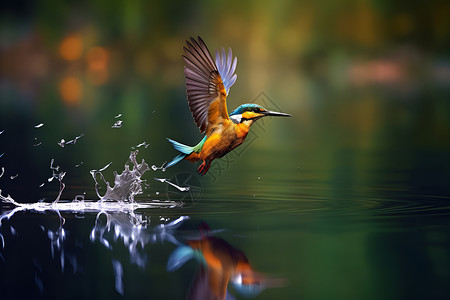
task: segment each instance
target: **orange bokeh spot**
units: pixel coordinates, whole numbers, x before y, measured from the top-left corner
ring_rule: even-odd
[[[101,47],[96,47],[90,48],[86,55],[88,66],[87,74],[90,82],[95,85],[99,85],[104,84],[107,80],[109,76],[108,67],[109,58],[109,54],[107,50]]]
[[[67,77],[62,80],[60,84],[60,90],[61,96],[65,103],[71,105],[77,104],[80,101],[82,89],[80,80],[74,77]]]
[[[78,59],[81,55],[83,50],[83,43],[80,35],[78,34],[72,34],[64,38],[60,45],[60,54],[65,60],[69,60],[70,61]]]
[[[108,53],[104,48],[100,47],[92,47],[87,53],[87,58],[89,69],[94,70],[103,70],[107,68],[108,60],[109,62],[109,57]]]

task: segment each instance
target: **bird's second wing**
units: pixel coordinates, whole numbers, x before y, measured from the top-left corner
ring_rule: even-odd
[[[189,41],[186,41],[183,58],[185,62],[184,72],[185,76],[188,102],[191,112],[195,121],[201,132],[205,132],[214,125],[224,120],[229,120],[226,103],[227,91],[230,87],[225,86],[221,74],[214,61],[207,47],[199,36],[198,41],[193,38]],[[228,69],[225,66],[222,70]]]
[[[226,92],[228,95],[230,87],[235,83],[237,77],[234,73],[236,68],[237,62],[237,58],[232,56],[232,51],[230,47],[227,56],[223,47],[220,55],[217,49],[215,53],[215,59],[216,65],[218,68],[220,76],[221,75]]]

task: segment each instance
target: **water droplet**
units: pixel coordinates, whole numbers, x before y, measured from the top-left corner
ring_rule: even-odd
[[[34,138],[35,142],[33,145],[34,147],[39,146],[43,143],[39,141],[38,140],[36,137]]]
[[[121,128],[123,122],[122,120],[118,120],[110,127],[113,128]]]
[[[256,178],[259,180],[262,178],[260,177]]]
[[[157,167],[156,165],[152,165],[151,168],[153,171],[160,170],[162,170],[164,173],[166,169],[165,168],[165,164],[167,163],[163,163],[161,167]]]
[[[166,183],[174,187],[180,191],[184,192],[185,191],[189,191],[190,187],[181,187],[173,183],[167,179],[163,178],[153,178],[157,181],[161,182]]]
[[[45,124],[41,123],[39,124],[34,126],[34,128],[40,128]]]
[[[137,145],[132,147],[132,149],[135,149],[141,147],[147,148],[151,145],[145,142],[143,142]]]
[[[62,139],[58,142],[57,142],[59,146],[63,147],[70,144],[76,144],[77,140],[83,137],[84,135],[84,133],[81,133],[81,134],[73,139],[66,142],[65,139]]]

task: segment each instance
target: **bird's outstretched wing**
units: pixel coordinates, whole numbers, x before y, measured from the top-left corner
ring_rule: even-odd
[[[236,57],[232,60],[232,53],[230,48],[227,58],[224,49],[222,49],[222,57],[217,50],[215,63],[206,45],[199,36],[197,41],[191,37],[190,41],[186,41],[183,58],[185,62],[184,72],[185,76],[188,104],[194,119],[201,132],[206,132],[208,134],[210,129],[215,125],[225,120],[229,120],[226,103],[226,99],[230,88],[235,82],[237,77],[234,73],[236,67],[237,61]]]

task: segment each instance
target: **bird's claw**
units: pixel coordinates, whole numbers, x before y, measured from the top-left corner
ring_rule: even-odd
[[[210,167],[211,163],[212,162],[208,162],[204,161],[199,167],[197,170],[198,172],[201,176],[205,175],[208,171]]]

